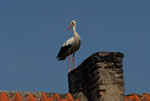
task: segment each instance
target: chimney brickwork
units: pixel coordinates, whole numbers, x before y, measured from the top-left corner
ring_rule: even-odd
[[[97,52],[89,57],[80,65],[75,69],[68,74],[69,90],[70,93],[74,94],[79,96],[79,94],[83,93],[85,98],[84,97],[83,101],[124,101],[124,85],[122,64],[123,58],[124,55],[122,53],[118,52]]]

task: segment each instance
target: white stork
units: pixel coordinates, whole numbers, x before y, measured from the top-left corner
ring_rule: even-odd
[[[72,60],[73,64],[73,70],[74,68],[74,57],[75,53],[80,47],[81,42],[79,34],[76,32],[76,21],[72,20],[74,21],[71,21],[71,23],[69,27],[68,27],[66,31],[68,31],[73,25],[73,33],[74,33],[73,37],[72,37],[66,41],[65,42],[62,46],[57,56],[58,60],[65,60],[68,55],[69,72],[70,72],[70,55],[73,54]]]

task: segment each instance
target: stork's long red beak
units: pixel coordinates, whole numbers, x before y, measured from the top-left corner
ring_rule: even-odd
[[[67,32],[72,26],[72,24],[70,24],[66,30]]]

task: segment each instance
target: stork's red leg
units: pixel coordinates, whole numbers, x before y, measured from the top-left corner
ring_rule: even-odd
[[[76,54],[73,53],[72,61],[73,63],[73,70],[74,68],[74,55]]]
[[[69,54],[68,58],[69,70],[70,73],[70,56]]]

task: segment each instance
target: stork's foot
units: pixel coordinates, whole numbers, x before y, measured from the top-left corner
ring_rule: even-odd
[[[72,70],[70,69],[69,68],[69,73],[73,70],[75,69],[74,66]]]
[[[74,67],[73,65],[73,69],[74,71]]]
[[[75,69],[74,65],[73,67],[73,71]]]

